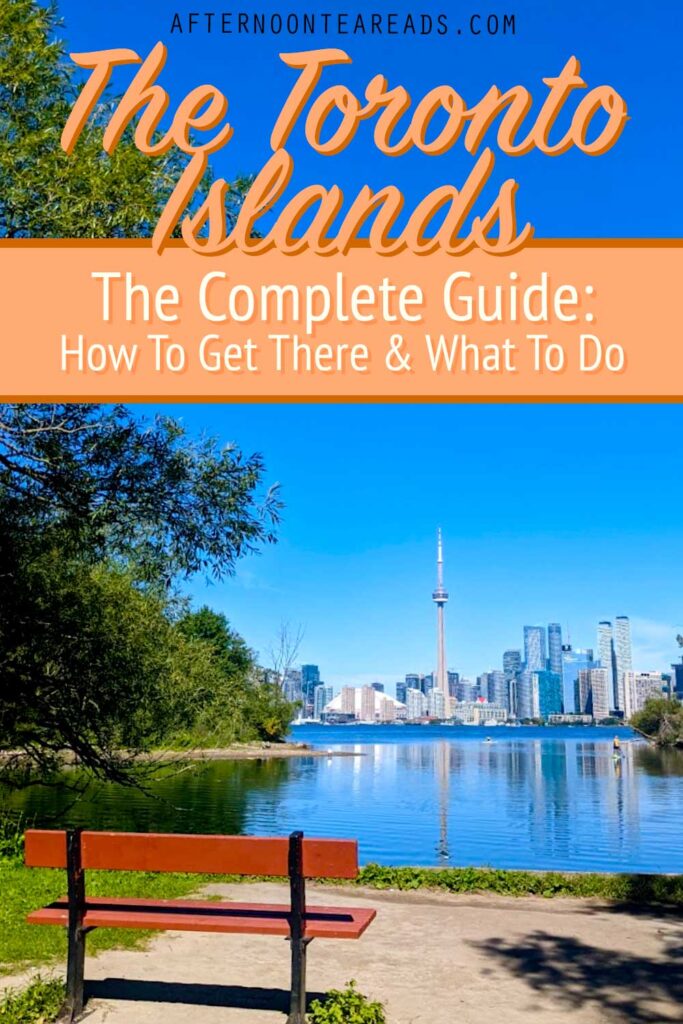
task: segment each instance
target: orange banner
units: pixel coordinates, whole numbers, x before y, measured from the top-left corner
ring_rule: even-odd
[[[147,242],[10,241],[0,244],[3,328],[0,346],[0,391],[5,398],[260,400],[457,400],[678,399],[683,378],[683,333],[678,307],[683,271],[683,241],[588,241],[536,242],[514,256],[496,257],[478,251],[456,258],[442,254],[381,257],[362,245],[346,256],[261,254],[203,257],[176,243],[158,256]]]

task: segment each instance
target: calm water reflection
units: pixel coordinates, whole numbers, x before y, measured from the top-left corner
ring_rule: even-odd
[[[301,727],[295,737],[326,749],[349,749],[362,756],[255,762],[217,762],[191,769],[155,785],[154,799],[109,785],[93,788],[77,801],[65,790],[33,790],[10,800],[39,825],[82,824],[97,828],[206,832],[282,834],[301,826],[310,834],[358,837],[363,861],[413,865],[467,864],[546,869],[683,872],[683,753],[654,751],[623,729],[623,758],[616,762],[612,756],[613,729],[503,729],[447,728]]]

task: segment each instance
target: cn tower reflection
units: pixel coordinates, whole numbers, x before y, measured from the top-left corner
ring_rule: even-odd
[[[450,765],[450,742],[443,740],[436,745],[435,754],[435,765],[437,782],[439,794],[439,840],[437,850],[439,861],[443,863],[448,863],[450,858],[448,832]]]

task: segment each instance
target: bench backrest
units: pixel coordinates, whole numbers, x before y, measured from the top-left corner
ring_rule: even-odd
[[[82,831],[81,836],[81,865],[86,870],[99,869],[162,872],[286,876],[290,874],[288,860],[291,840],[285,837],[274,838],[241,836],[187,835]],[[303,838],[303,877],[349,879],[358,875],[358,848],[355,840]],[[67,864],[67,833],[63,830],[28,830],[25,834],[25,862],[28,867],[66,868]]]

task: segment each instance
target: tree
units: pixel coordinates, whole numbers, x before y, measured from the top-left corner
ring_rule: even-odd
[[[183,635],[210,647],[219,673],[216,691],[203,693],[204,704],[195,729],[195,737],[200,736],[205,742],[212,738],[215,746],[232,739],[248,739],[256,736],[263,740],[280,741],[286,735],[296,707],[285,699],[279,686],[266,678],[266,674],[256,664],[255,657],[241,637],[231,628],[225,616],[205,606],[196,612],[189,612],[178,623]]]
[[[28,546],[58,545],[65,554],[96,560],[110,556],[128,561],[138,580],[170,582],[175,576],[209,571],[217,578],[234,573],[237,558],[273,541],[281,507],[275,486],[258,498],[264,467],[260,454],[245,457],[236,445],[219,446],[214,439],[191,440],[179,422],[165,416],[146,423],[121,406],[8,404],[0,406],[0,564],[12,564],[12,551],[23,552]]]
[[[651,697],[646,702],[642,710],[631,716],[630,723],[635,729],[652,739],[660,746],[673,746],[683,743],[683,706],[676,700],[669,699],[665,697]]]
[[[0,0],[0,237],[128,237],[149,235],[183,168],[182,158],[175,150],[154,159],[139,153],[128,133],[111,156],[102,151],[102,124],[113,101],[104,104],[85,128],[72,156],[67,156],[60,147],[60,135],[79,89],[72,64],[67,62],[64,43],[55,36],[60,26],[54,3],[44,7],[34,0]]]
[[[174,586],[178,580],[201,571],[217,578],[234,573],[237,558],[273,540],[281,506],[275,488],[262,492],[263,463],[259,454],[246,457],[235,446],[219,447],[213,439],[191,440],[177,422],[164,417],[147,424],[122,407],[0,405],[0,748],[21,750],[23,767],[45,773],[56,766],[59,750],[68,749],[99,776],[121,780],[130,777],[130,760],[120,750],[145,748],[182,728],[195,729],[224,688],[251,669],[251,657],[242,639],[231,633],[221,652],[211,640],[210,614],[199,614],[199,628],[189,629]],[[16,779],[17,760],[5,765]]]

